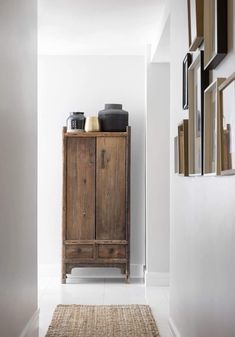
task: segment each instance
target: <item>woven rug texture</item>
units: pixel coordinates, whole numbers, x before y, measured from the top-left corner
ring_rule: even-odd
[[[58,305],[55,310],[52,320],[45,337],[160,337],[157,326],[153,317],[150,307],[147,305],[100,305],[96,306],[92,305]]]

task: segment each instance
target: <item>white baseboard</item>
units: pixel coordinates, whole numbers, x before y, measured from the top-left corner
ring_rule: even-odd
[[[169,320],[169,325],[170,337],[181,337],[178,331],[178,330],[173,322],[173,321],[170,317]]]
[[[139,278],[144,279],[144,272],[145,266],[141,264],[131,264],[130,267],[130,274],[131,278]]]
[[[21,334],[20,337],[36,337],[38,336],[39,322],[39,309],[35,311],[35,312],[31,318],[28,322]]]
[[[73,280],[77,278],[123,278],[123,275],[121,274],[119,269],[115,268],[74,268],[71,275],[69,275],[69,278],[73,279]],[[46,264],[48,265],[40,264],[39,267],[38,272],[39,278],[46,277],[53,277],[60,278],[61,276],[61,266],[58,264]],[[130,277],[133,278],[139,278],[143,279],[144,277],[144,265],[140,264],[131,264],[130,267]]]
[[[169,286],[169,273],[165,273],[151,272],[146,271],[145,276],[145,282],[146,286]]]

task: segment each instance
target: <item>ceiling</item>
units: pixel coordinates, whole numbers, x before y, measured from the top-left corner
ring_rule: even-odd
[[[158,31],[160,22],[164,11],[165,0],[38,0],[38,50],[39,54],[124,54],[128,55],[139,54],[143,55],[145,52],[146,44],[152,43]]]

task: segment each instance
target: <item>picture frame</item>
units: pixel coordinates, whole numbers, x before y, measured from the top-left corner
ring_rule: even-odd
[[[192,57],[191,53],[187,53],[183,61],[183,69],[182,80],[183,86],[182,91],[183,89],[182,96],[182,105],[184,110],[187,110],[188,108],[188,69],[192,62]]]
[[[202,0],[189,0],[187,1],[188,9],[188,24],[189,44],[189,50],[192,51],[196,51],[198,47],[202,44],[204,37],[204,27],[203,23],[204,1]]]
[[[220,122],[219,124],[220,116],[220,110],[221,106],[220,101],[219,87],[225,80],[225,78],[217,78],[213,83],[208,86],[204,93],[204,151],[203,149],[204,159],[203,161],[204,165],[204,170],[203,168],[204,175],[221,175],[221,153],[220,130]]]
[[[228,25],[227,21],[228,13],[228,5],[227,0],[208,0],[204,2],[204,40],[205,62],[205,68],[210,70],[215,69],[218,65],[225,57],[228,51]]]
[[[179,173],[179,153],[178,140],[178,136],[174,137],[174,172],[175,174]]]
[[[180,175],[188,176],[189,175],[189,171],[188,152],[188,120],[186,119],[184,119],[180,125],[178,127],[178,159],[179,157],[178,163],[178,167],[179,167],[178,171]]]
[[[221,175],[235,175],[235,72],[230,77],[225,80],[219,87],[220,103],[220,118],[219,123],[220,121],[221,143]]]
[[[189,68],[188,71],[189,98],[189,176],[203,175],[203,130],[204,108],[204,90],[208,87],[209,83],[209,71],[204,69],[204,51],[200,50],[196,58]]]

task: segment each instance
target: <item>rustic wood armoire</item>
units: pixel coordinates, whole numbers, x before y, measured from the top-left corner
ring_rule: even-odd
[[[130,126],[125,132],[101,132],[67,133],[64,127],[63,132],[63,211],[62,256],[62,282],[66,283],[66,274],[71,273],[72,268],[81,267],[118,267],[127,280],[129,279],[130,267]]]

